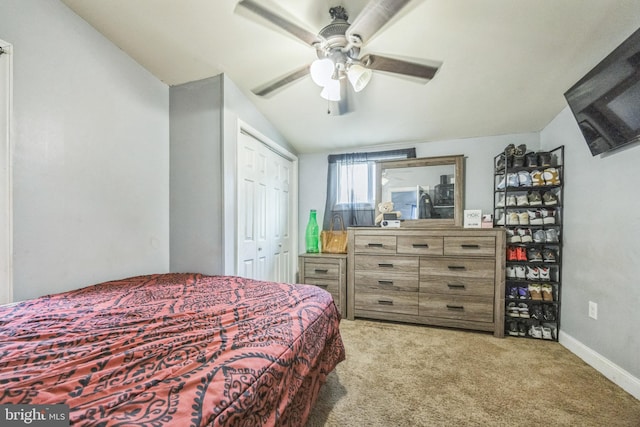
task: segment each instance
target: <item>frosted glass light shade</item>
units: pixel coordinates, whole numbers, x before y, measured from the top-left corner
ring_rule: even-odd
[[[341,97],[340,92],[340,81],[335,79],[330,78],[328,83],[326,84],[321,92],[321,97],[329,101],[340,101]]]
[[[313,81],[318,85],[322,87],[326,86],[331,78],[335,67],[333,62],[328,58],[314,60],[310,67],[310,74]]]
[[[366,87],[370,80],[372,75],[372,71],[362,66],[357,64],[351,65],[347,74],[349,80],[353,87],[356,92],[360,91]]]

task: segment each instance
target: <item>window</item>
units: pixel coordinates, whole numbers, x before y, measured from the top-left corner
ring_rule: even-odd
[[[327,197],[323,225],[323,229],[330,229],[332,218],[336,215],[340,215],[346,227],[353,226],[374,226],[375,213],[376,181],[376,161],[415,158],[415,148],[410,149],[379,152],[343,154],[339,155],[332,155],[328,156]]]

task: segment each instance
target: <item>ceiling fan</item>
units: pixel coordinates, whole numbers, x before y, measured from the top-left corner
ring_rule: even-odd
[[[255,0],[241,0],[238,6],[250,11],[281,28],[315,49],[318,59],[254,90],[253,93],[259,96],[267,96],[310,73],[315,83],[322,87],[321,96],[331,102],[336,102],[338,107],[334,114],[346,113],[347,80],[351,83],[354,91],[358,92],[364,88],[371,79],[372,71],[382,71],[416,78],[421,81],[428,81],[434,77],[440,67],[373,54],[360,55],[360,51],[373,36],[404,7],[413,0],[371,0],[354,20],[352,24],[348,22],[348,14],[342,6],[330,7],[329,12],[332,22],[314,34],[275,13]]]

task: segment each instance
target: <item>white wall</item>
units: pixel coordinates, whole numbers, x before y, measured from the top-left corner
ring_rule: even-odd
[[[635,377],[640,392],[640,326],[640,200],[637,196],[640,185],[640,146],[629,147],[609,154],[592,157],[568,106],[541,133],[541,145],[547,149],[561,145],[565,145],[565,163],[563,260],[561,328],[562,332],[588,349],[631,374]],[[588,317],[588,301],[598,303],[598,320]]]
[[[506,146],[511,143],[517,146],[523,143],[533,150],[537,150],[539,143],[539,135],[535,133],[473,138],[433,142],[388,144],[357,148],[356,152],[375,151],[415,147],[417,157],[428,157],[461,154],[465,156],[465,208],[470,209],[480,209],[485,213],[492,213],[493,207],[493,162],[496,155],[503,151]],[[327,171],[328,167],[327,158],[328,154],[339,154],[334,152],[326,153],[303,154],[299,156],[299,217],[299,248],[305,248],[304,237],[310,209],[316,209],[318,213],[318,222],[322,224],[326,199]]]
[[[3,0],[0,16],[0,38],[12,44],[14,49],[14,126],[13,130],[14,210],[14,300],[21,300],[102,281],[140,274],[167,271],[169,266],[169,141],[168,88],[58,1],[44,0]]]

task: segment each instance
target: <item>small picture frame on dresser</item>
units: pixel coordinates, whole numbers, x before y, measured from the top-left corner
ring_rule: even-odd
[[[464,228],[481,228],[482,212],[481,210],[464,210],[464,214],[463,225]]]

